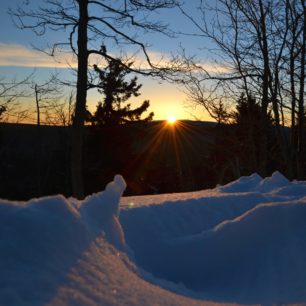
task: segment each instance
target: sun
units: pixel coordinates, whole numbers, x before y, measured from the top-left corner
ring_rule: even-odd
[[[175,116],[171,115],[169,115],[167,119],[167,122],[172,125],[175,124],[176,120]]]

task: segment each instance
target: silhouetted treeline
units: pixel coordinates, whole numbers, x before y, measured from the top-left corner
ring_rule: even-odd
[[[283,158],[277,140],[275,127],[268,117],[264,127],[260,113],[256,114],[257,104],[246,104],[241,104],[240,115],[237,111],[236,124],[220,124],[186,121],[181,121],[172,126],[163,121],[139,122],[109,127],[87,126],[85,132],[83,177],[85,182],[85,191],[86,195],[103,190],[106,184],[118,173],[123,175],[128,185],[125,195],[133,195],[181,192],[212,188],[219,184],[224,184],[243,175],[248,175],[255,172],[263,176],[268,175],[277,169],[292,179],[287,163]],[[64,127],[2,124],[0,128],[0,198],[6,198],[20,200],[46,195],[61,193],[67,196],[71,195],[69,159],[70,159],[70,127]],[[290,137],[290,128],[283,128],[283,133]]]
[[[137,123],[108,127],[96,127],[88,126],[85,131],[84,155],[85,159],[83,170],[86,195],[102,190],[116,173],[121,173],[125,178],[128,184],[126,195],[148,194],[185,191],[210,187],[214,187],[215,181],[209,168],[205,166],[205,161],[209,155],[214,140],[213,133],[213,125],[206,125],[182,121],[175,126],[169,126],[165,122]],[[1,124],[0,129],[0,198],[18,199],[19,200],[46,195],[61,193],[67,196],[71,195],[69,163],[70,139],[70,127],[64,127],[25,125]]]

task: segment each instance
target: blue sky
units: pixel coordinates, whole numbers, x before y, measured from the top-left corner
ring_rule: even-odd
[[[65,34],[58,32],[48,32],[44,37],[36,37],[33,32],[26,30],[21,31],[14,26],[10,17],[7,13],[9,7],[14,8],[18,5],[22,5],[26,0],[12,0],[8,1],[0,1],[0,26],[1,30],[0,43],[0,77],[4,76],[8,78],[25,76],[35,69],[36,79],[41,80],[48,77],[48,75],[56,69],[64,79],[70,78],[70,72],[63,60],[60,64],[56,63],[49,57],[33,49],[33,45],[43,48],[50,42],[58,40],[60,36],[65,40]],[[195,117],[205,120],[209,118],[200,108],[196,111],[186,108],[186,98],[182,89],[177,85],[141,77],[139,79],[143,86],[141,91],[142,95],[135,101],[135,105],[140,104],[144,99],[149,99],[151,104],[150,110],[155,112],[155,119],[166,119],[169,115],[173,115],[180,119],[191,119]],[[146,35],[145,39],[150,41],[150,51],[158,57],[177,53],[181,43],[188,53],[193,54],[198,53],[200,48],[208,43],[202,39],[191,37],[180,37],[173,39],[159,35]],[[194,27],[176,10],[170,10],[158,16],[169,23],[173,29],[189,32],[195,32]],[[96,92],[90,92],[88,98],[89,109],[93,110],[99,99],[99,97]],[[198,0],[189,0],[187,9],[194,15],[197,11],[192,8],[198,3]],[[42,1],[34,0],[30,0],[30,5],[34,3],[42,3]]]

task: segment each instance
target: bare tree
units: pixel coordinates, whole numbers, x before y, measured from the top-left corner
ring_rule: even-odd
[[[306,45],[306,6],[304,0],[300,0],[301,5],[302,9],[302,20],[303,20],[302,24],[301,37],[302,35],[301,42],[301,49],[300,72],[300,82],[299,99],[298,122],[298,173],[300,178],[304,177],[305,169],[305,139],[305,108],[304,104],[305,86],[305,67]]]
[[[13,80],[7,80],[4,78],[0,79],[0,122],[14,122],[16,123],[28,118],[29,114],[29,109],[21,104],[21,100],[25,98],[29,98],[31,95],[29,88],[30,81],[33,75],[34,74],[30,74],[30,75],[26,77],[21,80],[11,79]]]
[[[31,86],[31,87],[34,92],[34,94],[36,109],[37,125],[40,126],[41,124],[41,116],[42,114],[46,115],[48,113],[49,115],[50,110],[54,108],[54,106],[58,104],[60,102],[58,102],[61,98],[57,81],[57,77],[56,75],[52,75],[49,79],[44,82],[40,84],[34,81],[33,82]]]
[[[77,73],[76,96],[75,113],[72,132],[71,170],[72,186],[72,194],[81,199],[84,195],[82,177],[82,150],[83,138],[82,133],[86,111],[86,101],[88,85],[88,75],[89,59],[93,56],[113,58],[112,54],[106,51],[106,46],[113,46],[116,51],[129,48],[134,52],[138,52],[140,57],[144,58],[150,70],[139,66],[129,67],[135,71],[149,75],[159,74],[167,69],[153,64],[147,50],[148,45],[143,41],[144,33],[156,32],[171,35],[166,25],[151,19],[155,12],[163,9],[172,8],[177,5],[177,0],[154,0],[150,1],[136,0],[113,1],[91,0],[45,0],[43,5],[35,10],[20,8],[10,12],[19,29],[32,29],[37,35],[44,35],[47,30],[56,31],[64,31],[69,34],[65,42],[55,42],[50,49],[50,54],[54,55],[58,48],[68,46],[77,58]]]
[[[75,103],[75,92],[71,91],[68,97],[64,101],[60,100],[53,100],[49,103],[49,107],[46,109],[45,116],[45,120],[48,125],[71,126],[72,124],[72,119],[74,115]]]
[[[253,97],[260,103],[264,119],[271,107],[273,114],[273,118],[277,133],[278,145],[281,149],[285,163],[293,159],[288,156],[290,148],[287,136],[280,127],[291,119],[291,126],[295,129],[297,123],[297,139],[292,129],[292,138],[296,144],[294,148],[295,152],[304,152],[305,148],[304,139],[304,122],[305,112],[304,108],[305,60],[305,4],[303,0],[280,0],[276,1],[260,0],[255,1],[239,0],[216,0],[214,5],[208,5],[201,1],[199,9],[201,16],[199,20],[190,15],[181,8],[182,12],[193,24],[197,32],[195,36],[201,38],[210,39],[213,43],[212,54],[214,55],[212,59],[222,70],[212,69],[195,61],[187,63],[193,68],[186,78],[187,90],[192,101],[202,105],[211,113],[220,97],[226,97],[229,101],[236,102],[241,93],[245,93],[248,98]],[[303,166],[304,154],[297,154],[302,158],[295,167],[295,175]],[[263,152],[263,158],[268,152]]]
[[[266,112],[274,94],[273,89],[274,71],[272,62],[276,62],[276,68],[282,56],[284,47],[284,43],[287,33],[281,31],[283,17],[282,11],[279,6],[282,2],[278,0],[278,10],[275,9],[276,5],[269,1],[240,1],[218,0],[216,7],[201,6],[201,10],[204,18],[204,23],[197,22],[194,18],[183,11],[183,12],[191,21],[199,32],[198,36],[212,40],[218,50],[213,50],[215,54],[219,54],[219,59],[214,58],[218,66],[224,67],[221,72],[215,69],[212,72],[202,66],[197,65],[195,71],[197,75],[193,74],[197,81],[214,81],[215,91],[220,89],[237,94],[238,93],[244,92],[249,96],[258,97],[260,98],[263,111]],[[214,16],[209,24],[206,17],[207,11],[211,12]],[[276,33],[283,36],[276,39],[271,39],[271,35]],[[277,106],[275,106],[275,117],[278,117]],[[200,78],[195,76],[200,74]],[[275,120],[279,123],[279,118]]]

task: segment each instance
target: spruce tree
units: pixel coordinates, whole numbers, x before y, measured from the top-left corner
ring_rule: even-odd
[[[149,101],[145,100],[138,108],[131,109],[131,104],[123,105],[132,97],[137,97],[140,95],[139,91],[142,85],[137,83],[137,78],[136,76],[127,81],[125,79],[127,75],[132,72],[128,69],[133,63],[128,63],[127,65],[123,65],[120,60],[112,59],[108,59],[108,65],[105,69],[101,69],[96,65],[94,65],[94,69],[99,77],[99,83],[95,86],[104,97],[103,101],[98,103],[96,110],[91,119],[92,124],[100,126],[107,125],[109,126],[123,124],[132,121],[151,121],[155,113],[151,112],[146,118],[141,119],[142,114],[146,111],[150,105]]]
[[[275,154],[276,149],[275,134],[273,128],[273,120],[270,111],[264,113],[261,106],[256,100],[256,98],[251,96],[247,97],[246,95],[242,94],[237,102],[236,111],[234,114],[234,123],[236,123],[237,156],[239,156],[243,176],[256,172],[264,176],[270,173],[269,172],[272,161],[276,159]]]

